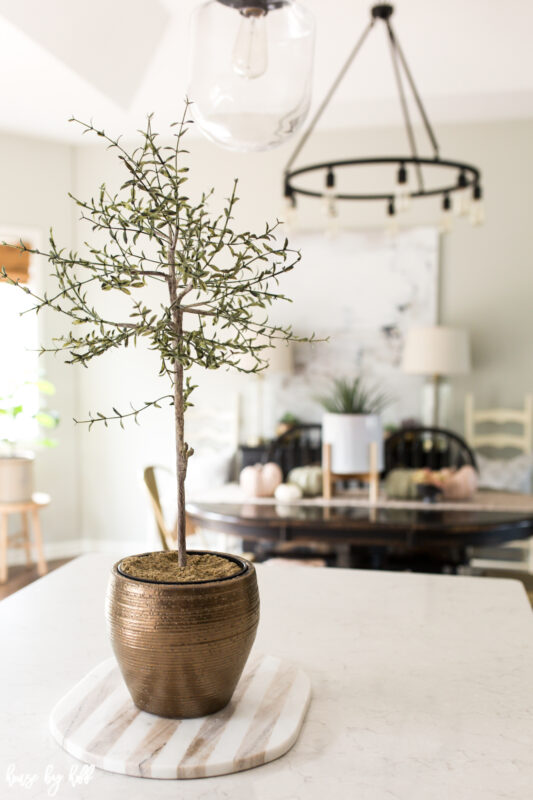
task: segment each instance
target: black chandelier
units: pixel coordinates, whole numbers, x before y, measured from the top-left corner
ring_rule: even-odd
[[[380,201],[384,203],[389,221],[388,229],[393,233],[397,228],[397,214],[406,210],[412,200],[434,196],[441,197],[442,218],[440,228],[443,233],[451,230],[452,195],[454,211],[458,214],[469,214],[472,224],[481,224],[483,220],[481,171],[475,166],[464,162],[440,158],[439,145],[399,42],[391,23],[392,5],[380,4],[371,8],[371,20],[352,50],[348,58],[319,107],[308,128],[298,143],[286,166],[284,174],[284,194],[287,203],[288,221],[294,215],[298,195],[323,199],[328,216],[333,223],[337,215],[337,201]],[[377,20],[382,20],[387,29],[391,58],[410,150],[408,155],[330,160],[293,169],[294,163],[312,133],[338,87]],[[393,191],[336,192],[336,176],[342,169],[389,164],[395,168],[396,186]],[[404,80],[410,88],[433,152],[433,157],[420,157],[404,86]],[[324,189],[320,191],[305,186],[299,179],[312,173],[322,174]],[[437,186],[427,184],[427,168],[437,168],[441,177]],[[409,167],[414,171],[415,182],[411,189],[408,185]]]

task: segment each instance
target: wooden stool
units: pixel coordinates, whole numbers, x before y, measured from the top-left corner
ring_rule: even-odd
[[[36,549],[38,574],[43,576],[47,570],[47,566],[43,551],[42,534],[39,516],[39,510],[47,506],[50,502],[50,497],[43,493],[34,493],[31,500],[21,502],[5,503],[0,503],[0,583],[5,583],[8,577],[7,550],[9,543],[19,548],[23,547],[26,554],[26,562],[29,566],[32,562],[29,528],[29,515],[31,517],[34,539],[34,544]],[[8,521],[11,514],[21,514],[22,527],[20,531],[8,538]]]

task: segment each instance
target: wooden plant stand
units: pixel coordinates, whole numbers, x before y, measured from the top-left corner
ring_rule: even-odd
[[[335,492],[335,485],[338,480],[360,480],[368,483],[369,487],[369,502],[374,504],[378,502],[379,488],[379,475],[377,467],[378,457],[377,442],[372,442],[369,446],[369,470],[367,473],[337,474],[332,472],[331,467],[331,444],[327,443],[323,444],[322,464],[323,478],[323,496],[325,500],[330,500]]]
[[[8,577],[7,554],[8,545],[25,549],[27,565],[32,565],[31,543],[29,527],[29,518],[31,517],[34,541],[37,557],[37,566],[39,575],[44,575],[47,570],[47,566],[43,550],[42,533],[39,516],[39,510],[47,506],[51,500],[47,494],[37,493],[32,496],[31,500],[11,503],[0,503],[0,583],[5,583]],[[19,532],[8,537],[8,527],[9,517],[13,514],[20,514],[22,527]]]

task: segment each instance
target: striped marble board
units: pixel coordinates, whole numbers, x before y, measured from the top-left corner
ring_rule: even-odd
[[[289,750],[298,737],[309,702],[311,691],[309,678],[302,670],[275,657],[266,655],[251,659],[246,666],[231,702],[221,711],[209,716],[195,719],[175,720],[163,718],[141,711],[134,706],[114,658],[102,662],[89,673],[60,700],[53,710],[50,719],[50,728],[54,737],[67,752],[83,761],[108,771],[140,777],[171,779],[185,779],[215,776],[252,768],[278,758]]]

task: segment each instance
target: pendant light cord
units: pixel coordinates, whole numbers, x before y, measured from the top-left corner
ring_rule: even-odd
[[[396,41],[394,33],[389,21],[386,22],[389,39],[391,58],[400,100],[401,107],[411,152],[413,159],[418,159],[418,153],[415,135],[413,129],[406,97],[405,94],[399,65]],[[416,160],[415,167],[419,191],[424,191],[424,183],[420,164]]]
[[[434,157],[438,160],[440,156],[439,151],[439,145],[437,139],[430,122],[421,98],[408,65],[402,48],[396,36],[394,35],[395,46],[409,84],[417,105],[425,128],[433,148],[434,152]],[[391,28],[390,23],[388,28]]]
[[[286,174],[290,170],[314,129],[317,123],[330,101],[338,86],[341,82],[375,23],[375,19],[372,19],[360,37],[330,88],[315,114],[307,130],[303,135],[289,160],[286,165],[285,170]]]

